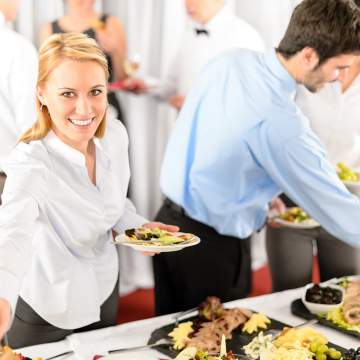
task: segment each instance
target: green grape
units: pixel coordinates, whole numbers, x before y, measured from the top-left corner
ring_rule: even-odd
[[[327,355],[326,354],[317,352],[315,356],[315,359],[318,360],[325,360],[327,359]]]
[[[310,351],[314,353],[316,353],[319,346],[319,343],[315,342],[312,342],[310,345]]]
[[[344,163],[340,162],[336,165],[338,166],[340,170],[344,170],[347,169],[347,168]]]
[[[342,163],[338,163],[337,166],[340,171],[338,171],[338,175],[341,180],[348,181],[358,181],[358,175],[350,168],[346,166]]]
[[[327,345],[322,344],[318,347],[317,352],[318,353],[326,353],[329,349]]]
[[[336,360],[341,358],[341,353],[335,349],[334,348],[330,348],[328,354],[329,355],[331,359],[336,359]]]

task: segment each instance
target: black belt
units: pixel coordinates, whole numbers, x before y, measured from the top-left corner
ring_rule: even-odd
[[[164,202],[165,206],[174,211],[178,213],[183,216],[188,216],[185,210],[180,206],[171,201],[170,199],[166,198]]]

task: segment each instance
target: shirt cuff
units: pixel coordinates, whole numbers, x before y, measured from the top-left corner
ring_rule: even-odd
[[[19,279],[14,275],[4,270],[0,270],[0,297],[3,298],[9,302],[11,309],[11,319],[13,320],[15,314],[15,310],[18,297],[19,293],[20,283]]]
[[[149,222],[150,221],[137,214],[133,213],[124,213],[124,214],[120,220],[113,228],[116,232],[120,234],[125,232],[126,229],[134,228],[142,226],[144,224]]]

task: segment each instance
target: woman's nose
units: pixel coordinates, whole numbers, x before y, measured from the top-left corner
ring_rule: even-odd
[[[79,114],[83,115],[87,115],[91,113],[92,109],[91,102],[85,97],[81,97],[83,96],[79,97],[77,102],[76,105],[76,112]]]

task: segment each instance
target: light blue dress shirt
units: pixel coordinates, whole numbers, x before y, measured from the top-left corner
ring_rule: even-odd
[[[283,191],[335,236],[353,245],[360,247],[360,200],[348,192],[328,160],[323,146],[309,126],[309,122],[294,102],[296,83],[280,62],[274,50],[265,54],[239,49],[217,57],[205,69],[187,97],[168,144],[161,172],[161,186],[164,194],[173,201],[184,208],[190,217],[215,228],[219,233],[244,238],[262,226],[266,220],[269,201]]]

